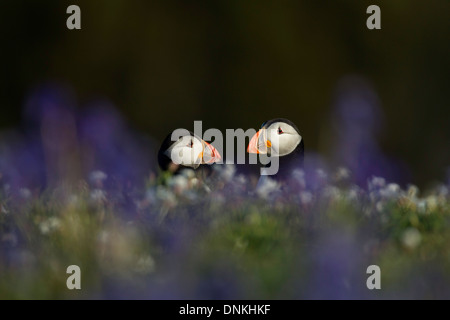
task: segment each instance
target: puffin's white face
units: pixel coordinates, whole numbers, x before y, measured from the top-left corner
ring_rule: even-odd
[[[248,149],[248,153],[268,154],[275,156],[284,156],[293,152],[300,143],[302,138],[295,128],[285,122],[274,122],[269,127],[259,130],[251,140]]]
[[[221,159],[220,155],[215,148],[206,142],[194,136],[187,135],[182,137],[175,141],[171,146],[165,153],[176,164],[194,168],[195,169],[201,164],[210,164],[218,161]]]

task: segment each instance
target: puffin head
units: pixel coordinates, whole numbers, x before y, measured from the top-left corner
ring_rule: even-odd
[[[189,131],[183,130],[184,133],[173,140],[174,135],[172,133],[167,136],[163,142],[158,153],[158,161],[160,168],[164,171],[170,171],[174,173],[183,168],[188,168],[197,169],[200,165],[207,164],[212,164],[221,160],[221,156],[217,150],[213,146]]]
[[[291,154],[298,150],[303,151],[303,140],[297,127],[289,120],[281,118],[277,118],[263,123],[260,130],[253,136],[247,148],[247,153],[266,154],[270,156],[283,157]]]

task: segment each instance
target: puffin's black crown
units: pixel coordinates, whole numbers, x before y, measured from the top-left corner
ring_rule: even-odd
[[[288,124],[294,128],[297,132],[300,136],[301,135],[299,130],[297,126],[291,121],[287,119],[283,118],[274,118],[276,119],[269,120],[264,122],[261,126],[261,128],[267,128],[274,123],[279,122],[283,122]]]
[[[168,170],[171,163],[173,163],[171,158],[166,154],[168,149],[177,141],[172,141],[172,131],[163,141],[158,152],[158,163],[161,170],[166,171]],[[189,168],[180,164],[178,168],[176,171],[178,171],[183,168]],[[193,132],[189,131],[188,131],[191,136],[194,137],[198,138]]]

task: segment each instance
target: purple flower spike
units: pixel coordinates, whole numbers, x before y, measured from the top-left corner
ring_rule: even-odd
[[[334,159],[338,164],[348,168],[354,175],[355,182],[361,185],[365,185],[368,178],[374,175],[381,176],[403,183],[408,177],[408,173],[405,168],[405,164],[385,156],[382,151],[377,140],[377,136],[384,124],[384,116],[381,109],[379,99],[377,95],[369,82],[363,78],[356,76],[347,76],[340,81],[337,87],[332,115],[332,122],[333,136],[335,139],[332,143],[333,147]]]

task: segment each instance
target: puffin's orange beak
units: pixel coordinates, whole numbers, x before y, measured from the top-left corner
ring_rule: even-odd
[[[258,146],[259,140],[259,136],[261,135],[262,131],[263,130],[259,130],[251,139],[248,146],[247,151],[248,153],[252,153],[259,154]]]
[[[220,154],[215,147],[214,147],[210,144],[204,141],[205,148],[208,149],[208,154],[210,154],[206,160],[204,157],[204,152],[201,153],[202,159],[202,163],[210,164],[218,162],[222,159]]]
[[[267,148],[271,148],[271,143],[270,141],[265,139],[265,129],[260,129],[252,138],[248,146],[247,151],[248,153],[263,154],[267,154]]]

